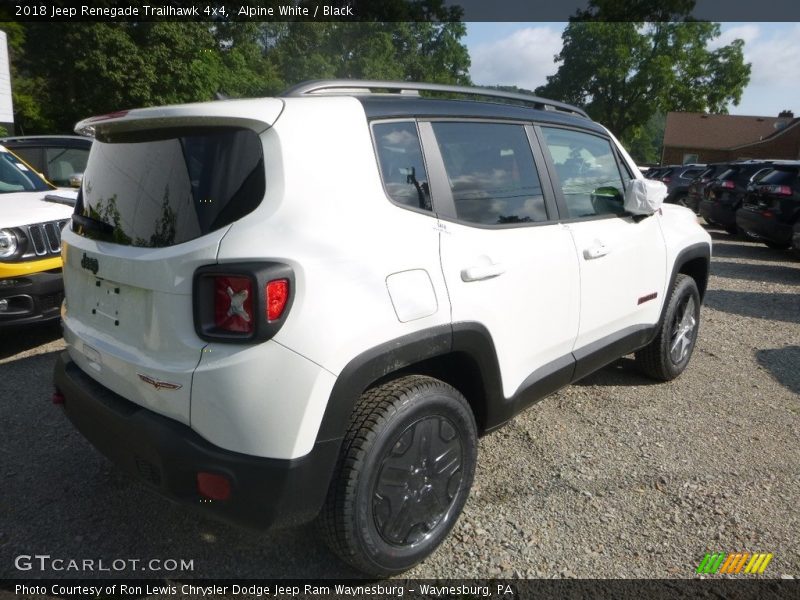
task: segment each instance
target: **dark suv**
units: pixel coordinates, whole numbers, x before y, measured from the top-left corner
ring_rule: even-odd
[[[703,198],[705,187],[715,178],[730,167],[730,162],[723,163],[715,163],[707,165],[706,169],[703,171],[694,179],[689,184],[686,198],[684,205],[698,213],[700,203]]]
[[[706,165],[702,164],[687,164],[683,165],[676,165],[670,166],[665,170],[658,174],[657,178],[667,186],[668,192],[665,202],[686,206],[686,202],[689,184],[706,169]]]
[[[85,169],[93,140],[84,136],[21,136],[0,138],[0,143],[33,167],[49,181],[58,187],[77,187]]]
[[[731,235],[738,232],[735,213],[741,207],[743,198],[747,192],[764,176],[771,171],[773,161],[765,161],[753,160],[733,163],[724,171],[706,185],[703,192],[703,197],[699,206],[699,213],[708,223],[720,226]]]
[[[744,198],[742,208],[736,212],[736,223],[740,229],[750,236],[759,239],[771,248],[782,249],[788,248],[792,245],[793,229],[800,216],[800,160],[777,165],[762,178]]]

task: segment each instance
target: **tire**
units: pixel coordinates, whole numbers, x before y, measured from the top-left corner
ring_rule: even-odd
[[[785,250],[791,248],[791,243],[779,243],[771,241],[766,240],[762,240],[764,244],[768,247],[772,249],[779,250]]]
[[[685,369],[688,364],[696,342],[699,327],[700,297],[695,281],[687,275],[679,274],[675,280],[657,336],[650,344],[635,353],[636,366],[647,376],[662,381],[669,381],[679,376]]]
[[[324,506],[318,520],[318,526],[328,546],[343,560],[363,573],[375,577],[384,577],[407,570],[431,554],[450,532],[462,510],[472,485],[477,457],[477,432],[473,414],[465,398],[451,386],[431,377],[410,375],[385,383],[364,393],[357,404],[342,446],[337,464]]]
[[[725,226],[725,230],[729,235],[734,236],[738,235],[739,231],[737,225],[733,224],[734,225],[729,225]]]

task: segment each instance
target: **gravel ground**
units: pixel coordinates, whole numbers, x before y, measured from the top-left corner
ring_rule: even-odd
[[[629,357],[546,399],[480,443],[479,464],[472,495],[453,533],[435,555],[405,575],[414,578],[449,577],[691,577],[705,552],[773,552],[766,576],[800,576],[799,518],[800,474],[800,263],[786,254],[713,232],[715,242],[712,275],[702,316],[699,342],[688,370],[672,384],[656,384],[636,374]],[[110,573],[16,571],[13,558],[23,554],[110,561],[122,558],[193,560],[195,570],[175,573],[123,571],[115,575],[158,577],[352,577],[357,575],[328,554],[311,526],[259,535],[202,518],[173,505],[121,474],[78,435],[58,408],[50,404],[52,365],[63,345],[54,326],[0,332],[0,578],[56,576],[108,577]]]

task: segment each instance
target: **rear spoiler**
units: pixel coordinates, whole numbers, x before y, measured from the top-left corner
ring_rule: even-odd
[[[232,100],[125,110],[92,117],[82,120],[75,125],[75,133],[100,137],[112,132],[124,132],[181,127],[202,127],[223,125],[244,127],[260,133],[272,126],[283,111],[284,101],[278,98]]]

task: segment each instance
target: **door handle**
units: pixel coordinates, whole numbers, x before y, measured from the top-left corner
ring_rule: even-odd
[[[584,258],[588,260],[599,258],[606,255],[610,252],[610,248],[603,243],[599,241],[595,241],[591,247],[584,249],[583,254]]]
[[[505,268],[500,264],[493,264],[477,265],[461,270],[461,277],[464,282],[468,282],[484,280],[496,277],[503,274],[505,272]]]

